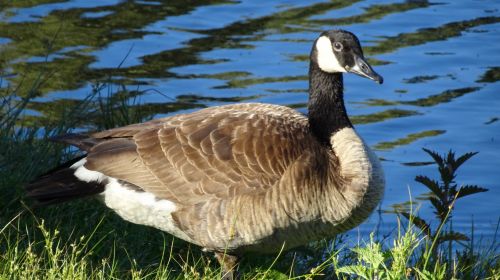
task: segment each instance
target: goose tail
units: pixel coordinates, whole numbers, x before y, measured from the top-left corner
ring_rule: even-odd
[[[43,174],[33,181],[24,186],[27,197],[35,200],[37,206],[41,206],[63,202],[75,199],[94,195],[103,192],[105,187],[105,182],[98,180],[86,180],[76,176],[80,169],[86,170],[83,166],[86,161],[86,155],[83,155],[67,162]],[[68,135],[59,136],[51,139],[51,141],[60,142],[78,147],[83,150],[87,151],[96,143],[91,141],[87,136],[78,134],[66,134]]]

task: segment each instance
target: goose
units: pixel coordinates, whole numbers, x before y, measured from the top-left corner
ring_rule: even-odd
[[[79,148],[85,154],[43,175],[26,186],[27,195],[42,205],[46,205],[88,196],[100,196],[105,204],[125,220],[134,223],[153,227],[213,252],[221,264],[224,279],[234,279],[241,256],[248,252],[274,253],[338,234],[353,228],[365,220],[377,206],[383,195],[385,182],[382,168],[377,157],[356,132],[347,114],[343,96],[343,73],[353,73],[382,84],[383,78],[375,72],[365,59],[359,41],[355,35],[345,30],[323,31],[314,42],[310,56],[308,116],[304,115],[288,107],[262,103],[245,103],[211,107],[190,113],[176,115],[89,134],[67,134],[51,139]]]

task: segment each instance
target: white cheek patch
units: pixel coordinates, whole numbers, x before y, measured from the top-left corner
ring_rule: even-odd
[[[317,58],[318,64],[321,69],[326,72],[332,73],[339,72],[347,72],[339,63],[334,53],[331,40],[327,36],[322,36],[316,41]]]

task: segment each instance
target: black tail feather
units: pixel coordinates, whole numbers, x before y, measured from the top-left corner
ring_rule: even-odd
[[[39,178],[25,186],[27,193],[27,197],[37,200],[37,205],[48,205],[93,195],[103,192],[107,182],[87,182],[79,180],[74,174],[76,170],[69,167],[86,156],[81,156],[70,161],[40,176]]]
[[[31,184],[37,181],[41,178],[48,175],[55,173],[64,169],[70,168],[72,165],[79,161],[87,156],[88,155],[82,155],[68,161],[44,173],[38,177],[38,178],[28,184]]]

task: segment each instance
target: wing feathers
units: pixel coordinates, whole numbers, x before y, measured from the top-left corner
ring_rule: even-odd
[[[128,182],[135,185],[160,197],[168,198],[176,200],[174,195],[170,191],[147,167],[138,154],[136,142],[128,138],[118,138],[105,141],[97,145],[90,150],[87,156],[87,161],[84,166],[88,169],[100,172],[108,176]]]
[[[180,203],[193,204],[215,198],[226,198],[251,192],[255,194],[270,188],[280,181],[286,169],[301,153],[301,143],[308,134],[308,125],[305,117],[288,108],[277,106],[255,104],[251,106],[244,104],[209,108],[187,115],[179,115],[93,134],[95,144],[89,151],[86,167],[138,186],[160,198],[170,199]]]

